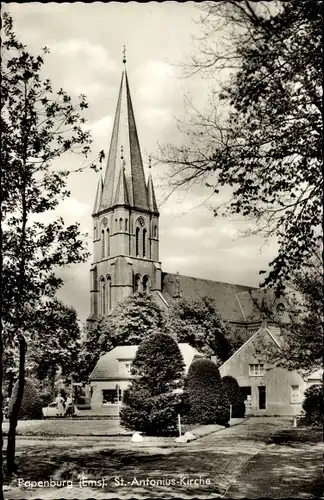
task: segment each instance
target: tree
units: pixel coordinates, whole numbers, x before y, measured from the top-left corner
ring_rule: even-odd
[[[143,340],[138,349],[132,365],[132,373],[135,377],[132,382],[130,388],[125,392],[123,406],[120,415],[122,425],[130,429],[144,432],[150,435],[161,435],[175,430],[177,423],[177,415],[179,399],[177,392],[182,388],[184,373],[184,362],[178,346],[173,338],[160,332],[149,336]]]
[[[170,308],[166,327],[169,334],[174,336],[178,342],[188,343],[199,351],[208,355],[215,355],[219,362],[224,362],[232,353],[232,348],[227,337],[227,332],[218,312],[215,307],[214,301],[208,297],[190,299],[182,298],[175,301]]]
[[[59,203],[70,194],[66,185],[70,170],[56,170],[52,163],[67,152],[79,153],[86,159],[91,151],[91,136],[85,125],[84,110],[88,107],[85,96],[80,96],[78,104],[74,104],[70,96],[62,89],[55,92],[49,79],[43,79],[42,74],[44,62],[43,55],[33,56],[17,38],[13,29],[12,18],[5,13],[3,17],[3,28],[1,50],[2,69],[1,88],[1,221],[2,243],[2,308],[4,350],[10,349],[18,339],[22,350],[18,395],[11,417],[8,436],[7,465],[9,476],[15,471],[15,433],[19,410],[23,396],[25,340],[32,335],[34,313],[48,299],[52,300],[63,282],[55,273],[56,268],[87,260],[88,255],[76,223],[66,227],[62,218],[46,223],[41,215],[55,210]],[[44,54],[49,51],[45,47]]]
[[[240,387],[237,381],[234,377],[230,376],[224,376],[222,380],[227,396],[232,407],[232,418],[239,418],[244,417],[245,413],[245,409],[244,396],[240,389]]]
[[[278,366],[286,367],[290,370],[297,370],[301,371],[305,374],[309,374],[323,367],[323,325],[324,321],[323,312],[323,276],[322,272],[317,272],[315,268],[301,270],[296,272],[293,282],[295,293],[291,295],[291,300],[293,312],[290,323],[281,325],[281,349],[273,353],[272,360]]]
[[[216,194],[232,188],[232,198],[215,209],[215,215],[221,212],[225,215],[238,214],[256,223],[250,233],[277,237],[279,245],[278,254],[270,264],[270,270],[262,285],[275,286],[278,294],[292,277],[293,271],[308,261],[321,236],[322,206],[322,123],[323,119],[321,63],[322,1],[237,2],[230,0],[200,4],[204,14],[201,18],[202,34],[198,52],[187,67],[189,73],[201,72],[215,78],[224,78],[229,71],[232,76],[214,90],[207,112],[192,109],[191,120],[181,127],[189,141],[180,147],[168,143],[161,148],[161,160],[171,166],[172,185],[187,187],[203,182]]]
[[[51,301],[47,302],[39,309],[35,311],[34,320],[35,333],[30,340],[30,355],[28,360],[31,365],[31,369],[38,380],[44,381],[49,380],[51,387],[53,397],[54,391],[55,377],[58,371],[68,384],[72,378],[76,377],[77,373],[81,343],[81,334],[79,325],[77,321],[77,314],[74,308],[65,305],[56,298]]]
[[[323,401],[323,386],[317,384],[311,386],[306,389],[305,393],[305,397],[302,406],[302,414],[303,412],[300,424],[310,426],[318,426],[322,427],[323,423],[323,412],[324,408]]]
[[[190,420],[194,423],[203,425],[208,424],[217,424],[224,425],[228,423],[230,415],[229,413],[230,405],[219,371],[215,363],[207,359],[198,359],[191,364],[188,371],[185,387],[186,392],[188,395],[190,410],[189,409]]]
[[[30,379],[25,379],[24,392],[21,406],[19,410],[19,419],[42,419],[42,403],[38,393],[33,383]],[[17,381],[13,389],[9,404],[9,417],[13,410],[13,407],[18,395],[18,389],[19,385]]]
[[[152,295],[140,292],[128,296],[124,301],[119,302],[113,310],[108,315],[103,317],[98,321],[89,323],[86,325],[83,345],[82,350],[82,358],[81,362],[84,367],[83,373],[85,378],[90,373],[101,355],[106,352],[119,345],[137,345],[149,335],[163,330],[165,321],[163,312],[155,301]]]

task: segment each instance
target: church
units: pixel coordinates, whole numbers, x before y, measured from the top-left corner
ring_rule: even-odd
[[[272,292],[237,284],[231,284],[164,272],[159,254],[159,210],[157,205],[150,165],[148,179],[145,176],[126,67],[122,74],[105,176],[99,179],[93,211],[93,261],[91,265],[90,315],[87,321],[95,321],[108,314],[118,303],[137,291],[151,293],[161,308],[167,310],[174,300],[181,297],[191,299],[208,296],[213,300],[223,322],[231,325],[245,342],[220,368],[221,376],[232,375],[237,379],[245,398],[247,413],[260,415],[295,415],[300,412],[303,394],[308,386],[318,381],[319,375],[309,379],[303,378],[301,374],[267,365],[265,354],[271,346],[280,350],[280,329],[275,325],[279,322],[289,322],[288,305],[286,298],[277,298]],[[118,416],[123,393],[132,379],[130,367],[138,346],[118,346],[100,358],[89,378],[91,385],[91,409],[99,414]],[[179,345],[187,366],[200,354],[187,344]]]
[[[267,302],[267,309],[283,318],[286,306],[283,300],[277,300],[268,292],[238,284],[230,284],[164,272],[159,254],[159,210],[157,205],[150,163],[148,179],[145,178],[140,146],[124,57],[124,63],[106,168],[103,178],[99,178],[92,216],[93,220],[93,261],[91,266],[90,313],[88,321],[95,321],[105,315],[121,301],[134,292],[141,291],[152,293],[160,307],[167,310],[172,301],[180,297],[192,298],[207,296],[212,298],[224,322],[229,322],[234,327],[245,333],[246,338],[252,335],[261,325],[261,303]]]

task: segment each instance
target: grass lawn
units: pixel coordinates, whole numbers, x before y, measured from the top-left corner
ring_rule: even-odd
[[[36,420],[18,421],[17,435],[36,436],[44,436],[48,437],[55,436],[105,436],[128,435],[133,434],[120,426],[118,420],[109,419],[87,420],[77,420],[62,418],[63,419],[43,420]],[[4,434],[8,433],[9,423],[5,422],[3,425]]]

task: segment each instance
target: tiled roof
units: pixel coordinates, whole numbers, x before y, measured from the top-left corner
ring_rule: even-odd
[[[232,284],[192,277],[167,273],[163,273],[162,295],[169,304],[177,297],[177,278],[179,285],[181,296],[190,299],[194,299],[198,296],[203,297],[207,296],[213,299],[218,310],[223,320],[243,322],[246,321],[239,299],[242,293],[246,293],[245,301],[248,302],[249,290],[257,290],[248,286]],[[250,299],[249,309],[252,309],[252,299]],[[246,307],[245,302],[243,308]]]
[[[137,345],[134,346],[118,346],[102,356],[101,356],[89,378],[92,380],[98,380],[102,379],[109,380],[128,380],[132,378],[132,376],[126,373],[122,362],[131,362],[135,357],[138,347]],[[197,350],[186,343],[179,343],[178,345],[184,361],[186,372],[194,358],[195,357],[203,357],[203,354],[199,353]]]

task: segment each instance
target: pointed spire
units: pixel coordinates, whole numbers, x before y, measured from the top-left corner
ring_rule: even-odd
[[[149,156],[149,174],[147,184],[147,194],[149,210],[157,214],[159,213],[156,201],[155,193],[154,189],[152,176],[151,171],[151,156]]]
[[[125,175],[125,166],[126,164],[124,159],[122,155],[123,155],[123,149],[121,149],[121,153],[122,167],[121,167],[114,199],[114,205],[129,205],[129,199],[127,191],[127,187]]]
[[[112,208],[114,204],[114,200],[117,196],[116,191],[120,176],[121,169],[119,153],[123,144],[123,157],[125,160],[125,178],[129,202],[133,208],[149,210],[144,172],[140,148],[131,98],[126,70],[124,69],[122,76],[110,147],[104,180],[104,184],[100,208],[102,210]]]
[[[98,181],[96,194],[94,206],[93,211],[93,215],[97,214],[99,212],[100,208],[101,201],[103,188],[103,181],[101,173],[100,174]]]

